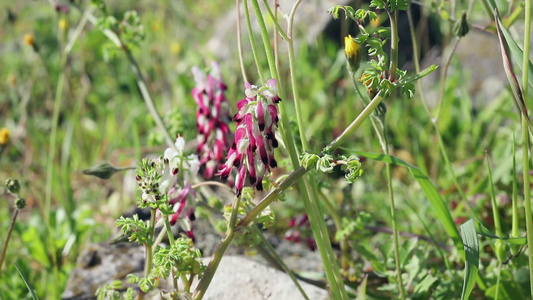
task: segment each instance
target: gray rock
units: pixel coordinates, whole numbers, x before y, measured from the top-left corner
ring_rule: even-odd
[[[203,299],[230,300],[249,300],[284,299],[291,300],[304,299],[293,282],[287,274],[258,263],[239,256],[226,256],[222,260],[212,281]],[[328,299],[328,295],[327,291],[310,284],[303,282],[299,282],[309,298],[310,299]]]
[[[128,286],[126,276],[131,273],[135,273],[139,274],[143,271],[144,265],[144,249],[136,244],[128,243],[123,243],[112,245],[104,242],[99,244],[90,244],[82,251],[77,261],[77,266],[72,272],[67,283],[65,290],[61,298],[67,300],[96,299],[95,294],[97,289],[116,280],[120,280],[124,286]]]

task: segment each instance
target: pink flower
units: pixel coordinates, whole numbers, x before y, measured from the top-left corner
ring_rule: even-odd
[[[224,94],[227,88],[222,80],[220,68],[218,62],[213,62],[211,68],[210,74],[208,75],[197,67],[193,67],[192,70],[196,83],[196,87],[192,90],[192,94],[197,106],[196,116],[198,133],[197,138],[198,145],[197,152],[200,158],[201,165],[205,165],[204,177],[209,180],[221,163],[225,152],[230,145],[230,141],[226,138],[229,134],[229,129],[228,124],[231,119],[229,113],[229,106]]]
[[[269,173],[271,168],[275,168],[277,163],[274,157],[274,148],[278,147],[278,142],[275,136],[278,120],[278,112],[277,103],[281,100],[278,95],[276,79],[269,79],[265,86],[259,88],[249,83],[245,83],[245,92],[246,98],[239,101],[237,104],[238,111],[233,119],[237,124],[234,141],[227,154],[226,163],[219,168],[217,174],[224,178],[229,176],[233,167],[237,168],[238,172],[235,178],[236,194],[240,196],[247,175],[252,186],[257,190],[263,190],[262,181],[266,173]]]

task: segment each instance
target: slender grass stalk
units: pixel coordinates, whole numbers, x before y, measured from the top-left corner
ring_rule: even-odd
[[[513,158],[513,165],[512,196],[512,222],[511,237],[516,238],[514,237],[519,237],[519,232],[520,226],[519,221],[518,198],[518,189],[517,185],[518,181],[517,179],[516,164],[516,144],[515,135],[513,132],[513,144],[512,148]],[[517,255],[520,250],[520,245],[511,245],[510,249],[512,255]]]
[[[16,207],[7,233],[7,234],[0,256],[0,271],[1,271],[3,263],[10,239],[17,217],[19,213],[19,209],[17,208]]]
[[[446,151],[440,131],[438,127],[438,115],[440,111],[438,108],[437,117],[433,117],[424,94],[422,84],[419,79],[417,82],[417,92],[420,96],[421,101],[428,117],[430,119],[436,135],[439,149],[444,160],[445,164],[452,179],[462,200],[471,213],[478,217],[476,212],[468,200],[462,187],[459,183],[453,167],[449,159],[447,151]],[[413,59],[415,66],[415,70],[417,73],[421,72],[419,58],[419,49],[415,33],[411,9],[410,6],[407,10],[409,25],[412,38],[413,50]],[[443,99],[445,82],[445,79],[441,79],[442,80],[441,87],[440,99]],[[452,57],[450,54],[447,65],[448,65]],[[439,100],[438,106],[440,107],[442,100]],[[447,73],[448,72],[443,72],[445,78]]]
[[[265,81],[263,75],[261,71],[260,63],[259,63],[257,47],[254,36],[250,18],[250,15],[248,7],[248,0],[243,1],[244,5],[244,9],[247,26],[253,56],[261,83],[265,83]]]
[[[524,116],[521,114],[522,123],[521,121],[522,131],[522,160],[523,168],[524,202],[525,209],[526,229],[527,233],[528,253],[529,262],[531,294],[533,298],[533,233],[531,205],[531,197],[529,171],[530,170],[529,165],[530,158],[529,155],[529,146],[530,142],[529,137],[527,123]]]
[[[395,205],[394,190],[392,184],[392,178],[391,165],[388,163],[386,163],[386,171],[388,191],[389,192],[390,208],[393,233],[394,252],[396,269],[398,285],[399,290],[401,299],[404,300],[406,299],[404,286],[403,285],[400,256],[399,249],[399,241],[398,230]],[[385,132],[383,132],[384,140],[384,147],[383,151],[385,155],[389,155],[389,145],[387,137]]]
[[[533,296],[533,230],[531,206],[531,199],[529,175],[529,138],[527,122],[524,116],[522,116],[522,127],[523,141],[522,145],[523,157],[523,168],[524,190],[524,199],[526,223],[528,250],[530,281],[530,288],[532,298]],[[522,83],[523,95],[527,100],[528,94],[528,80],[529,60],[530,46],[531,24],[531,11],[532,9],[531,4],[532,0],[525,0],[525,23],[523,60],[522,75]]]
[[[305,133],[305,127],[302,115],[301,109],[301,103],[299,95],[298,85],[296,81],[295,69],[295,59],[293,37],[292,38],[293,26],[294,14],[297,8],[301,1],[299,0],[294,5],[289,16],[288,30],[287,31],[289,39],[287,41],[289,50],[288,53],[290,74],[291,84],[293,95],[293,99],[295,106],[296,115],[297,121],[302,147],[302,151],[307,151],[309,147]]]
[[[317,246],[324,262],[324,267],[334,299],[348,299],[337,263],[331,247],[331,244],[324,219],[317,204],[316,190],[309,184],[308,179],[304,177],[303,179],[298,181],[299,188],[306,211],[310,219],[311,226],[317,241]],[[252,4],[258,21],[269,66],[271,76],[277,80],[280,93],[284,96],[283,87],[279,79],[273,52],[269,41],[267,29],[257,0],[252,0]],[[289,129],[289,124],[283,103],[280,106],[280,112],[282,124],[282,135],[284,136],[294,170],[300,166],[299,161],[298,154],[293,137]],[[297,1],[292,10],[289,19],[293,19],[297,7],[300,1]],[[293,21],[289,21],[289,25]]]
[[[231,243],[235,236],[234,236],[237,223],[237,220],[240,203],[240,196],[235,198],[233,204],[230,218],[226,232],[226,235],[215,251],[213,255],[211,260],[205,270],[202,278],[199,282],[197,287],[193,295],[193,299],[197,300],[202,299],[213,278],[223,256],[228,247]]]
[[[248,81],[244,65],[243,55],[242,42],[241,32],[240,11],[240,4],[241,0],[236,0],[237,20],[236,19],[237,29],[237,39],[238,49],[239,61],[242,75],[245,82],[249,82]]]
[[[120,49],[124,50],[131,67],[136,77],[136,82],[141,94],[141,96],[145,103],[157,126],[163,134],[167,145],[173,149],[176,149],[174,142],[162,120],[161,116],[157,110],[149,92],[144,77],[140,68],[130,49],[122,42],[115,32],[108,29],[103,29],[102,32],[112,43]],[[79,6],[74,4],[70,4],[78,9],[93,26],[97,26],[97,20],[91,11],[84,10]]]
[[[52,197],[52,193],[54,182],[54,164],[57,139],[57,133],[59,122],[59,115],[61,110],[65,78],[66,66],[68,55],[61,51],[60,66],[60,70],[56,88],[53,110],[51,131],[49,141],[49,145],[47,163],[47,170],[44,207],[42,209],[45,224],[47,224],[48,235],[47,234],[51,257],[54,280],[56,284],[52,285],[52,295],[56,297],[59,295],[58,287],[59,279],[59,267],[57,259],[57,251],[53,234],[52,228],[50,225],[50,216]]]

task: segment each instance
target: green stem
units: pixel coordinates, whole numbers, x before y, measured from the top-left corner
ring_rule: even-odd
[[[526,222],[527,239],[528,247],[529,268],[530,276],[530,284],[531,294],[533,298],[533,226],[532,222],[533,222],[531,207],[531,199],[529,167],[529,142],[530,144],[527,123],[523,115],[521,116],[522,122],[522,153],[523,173],[524,195],[525,216]]]
[[[0,272],[2,267],[2,266],[10,239],[19,211],[18,207],[17,209],[16,207],[9,227],[4,245],[2,251],[0,255]]]
[[[163,216],[163,217],[165,221],[165,228],[169,239],[170,247],[172,247],[175,243],[174,235],[173,235],[170,223],[168,216]],[[178,279],[176,275],[175,269],[173,266],[171,270],[171,274],[173,281],[173,286],[175,291],[178,291]],[[187,285],[186,281],[183,282]]]
[[[323,152],[329,153],[333,151],[342,145],[347,139],[351,138],[352,133],[365,121],[382,101],[383,99],[382,95],[380,90],[376,95],[358,116],[342,133],[324,148]]]
[[[243,0],[244,5],[244,9],[247,25],[252,52],[256,66],[261,83],[265,83],[265,82],[261,69],[259,61],[258,56],[257,48],[252,28],[248,6],[248,0]]]
[[[202,278],[199,282],[197,287],[193,295],[193,299],[197,300],[202,299],[213,278],[223,256],[228,247],[231,243],[234,237],[236,231],[236,227],[238,214],[240,203],[240,196],[236,197],[233,203],[232,210],[229,222],[226,233],[226,235],[215,251],[213,255],[211,260],[205,270]]]
[[[239,61],[242,75],[245,82],[248,82],[244,65],[243,55],[242,42],[241,32],[240,11],[240,1],[242,0],[236,0],[237,20],[237,39],[238,49]]]
[[[136,82],[141,93],[141,95],[145,103],[157,126],[163,134],[166,142],[169,147],[175,149],[175,144],[162,120],[160,115],[157,110],[152,99],[147,87],[145,79],[139,66],[128,47],[120,39],[114,31],[107,29],[103,29],[102,32],[113,44],[125,52],[132,69],[136,77]],[[83,10],[80,6],[74,5],[94,27],[96,26],[97,20],[91,12]]]
[[[330,284],[330,289],[335,299],[347,299],[347,296],[342,279],[331,245],[325,222],[318,206],[316,199],[316,190],[309,183],[305,176],[302,180],[298,180],[298,185],[306,211],[310,219],[312,230],[317,241],[317,247],[321,255],[324,265],[326,276]],[[284,95],[283,88],[279,78],[276,66],[274,54],[270,43],[267,29],[257,0],[252,0],[252,4],[258,21],[269,66],[271,77],[277,80],[279,90],[281,95]],[[285,111],[283,102],[280,106],[280,112],[282,124],[282,135],[284,136],[294,170],[300,167],[298,154],[292,134],[289,128],[289,124],[288,117]],[[295,12],[300,1],[297,1],[291,11],[291,17],[289,17],[289,24],[291,24]]]
[[[281,27],[276,17],[272,11],[269,4],[268,4],[267,0],[263,0],[263,2],[271,18],[282,38],[289,42],[290,38],[290,33],[289,35],[285,34],[285,33]],[[298,6],[301,1],[302,0],[298,0],[295,5],[296,6]]]
[[[398,61],[398,45],[399,43],[398,28],[396,20],[397,20],[398,13],[397,11],[391,12],[387,11],[388,16],[390,20],[391,36],[391,40],[390,63],[390,82],[394,82],[396,78],[396,73]]]
[[[296,70],[295,63],[294,45],[292,36],[293,26],[293,17],[289,17],[288,33],[290,38],[287,41],[289,50],[288,52],[291,83],[296,114],[297,121],[302,147],[302,151],[308,151],[309,147],[305,133],[305,127],[302,115],[301,103],[299,95],[298,86],[296,81],[295,68]],[[293,16],[293,13],[301,1],[297,1],[294,6],[293,10],[291,12],[291,16]]]
[[[513,170],[512,193],[512,222],[511,237],[519,237],[520,221],[518,206],[518,192],[517,181],[518,183],[516,168],[516,146],[515,135],[513,132],[513,145],[512,149],[513,157]],[[520,245],[511,245],[510,249],[513,256],[519,253]]]
[[[522,114],[522,126],[523,144],[522,142],[523,160],[524,202],[525,209],[526,225],[528,249],[530,280],[530,290],[533,298],[533,230],[531,206],[530,179],[529,178],[529,150],[530,146],[527,121]],[[524,97],[528,98],[528,79],[530,46],[531,24],[531,0],[525,0],[525,21],[524,44],[522,78],[522,88]]]
[[[58,285],[59,281],[59,267],[57,259],[57,251],[53,234],[52,228],[50,225],[50,217],[52,193],[54,182],[54,165],[57,137],[57,130],[59,123],[59,115],[61,110],[65,78],[66,66],[68,54],[62,52],[60,63],[60,71],[56,88],[53,110],[51,134],[50,134],[47,164],[47,172],[45,194],[45,199],[43,211],[44,221],[47,226],[48,232],[48,239],[53,267],[54,280]],[[57,290],[58,286],[55,283],[53,286],[52,295],[59,295]]]
[[[417,82],[417,92],[420,96],[420,98],[426,113],[431,122],[438,140],[438,146],[447,168],[450,174],[460,196],[465,205],[470,211],[470,213],[474,214],[476,213],[474,209],[467,199],[466,195],[463,190],[457,179],[454,169],[450,161],[446,150],[437,124],[438,118],[433,117],[424,94],[422,84],[419,79]],[[419,52],[418,54],[419,49],[416,38],[412,16],[411,10],[412,9],[408,8],[407,12],[413,46],[413,58],[415,66],[415,71],[420,74]],[[443,95],[442,92],[442,86],[441,89],[441,95]],[[444,81],[441,85],[444,86]],[[443,75],[446,76],[447,72]],[[451,61],[451,55],[449,59]]]
[[[392,183],[392,179],[391,166],[389,163],[386,163],[386,173],[387,179],[390,204],[390,208],[392,224],[394,249],[395,261],[397,277],[401,300],[406,300],[402,277],[400,256],[399,249],[399,240],[397,224],[396,211],[395,206],[394,191]],[[383,150],[386,155],[389,155],[389,146],[387,137],[385,132],[383,132],[383,136],[384,140]]]

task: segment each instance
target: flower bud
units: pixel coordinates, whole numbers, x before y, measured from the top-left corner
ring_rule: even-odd
[[[462,37],[466,35],[469,32],[470,28],[470,27],[467,20],[467,15],[465,11],[463,11],[460,19],[455,23],[454,28],[454,32],[458,37]]]
[[[348,64],[348,68],[351,73],[352,73],[356,72],[359,67],[361,59],[361,46],[355,42],[351,35],[349,35],[345,37],[345,53]]]
[[[0,129],[0,146],[6,145],[9,142],[10,138],[10,133],[9,129],[5,128],[1,128],[3,129]]]
[[[15,201],[15,207],[20,210],[25,208],[26,204],[26,200],[23,198],[18,197]]]
[[[18,180],[10,178],[6,180],[5,185],[8,192],[14,195],[18,195],[18,194],[20,191],[20,184]]]
[[[120,170],[114,167],[108,163],[104,163],[87,169],[82,170],[83,175],[90,175],[95,176],[102,179],[108,179],[116,172]]]
[[[33,34],[27,34],[25,35],[24,36],[24,44],[25,44],[32,47],[34,50],[34,51],[38,52],[39,50],[38,46],[35,42],[35,39]]]

